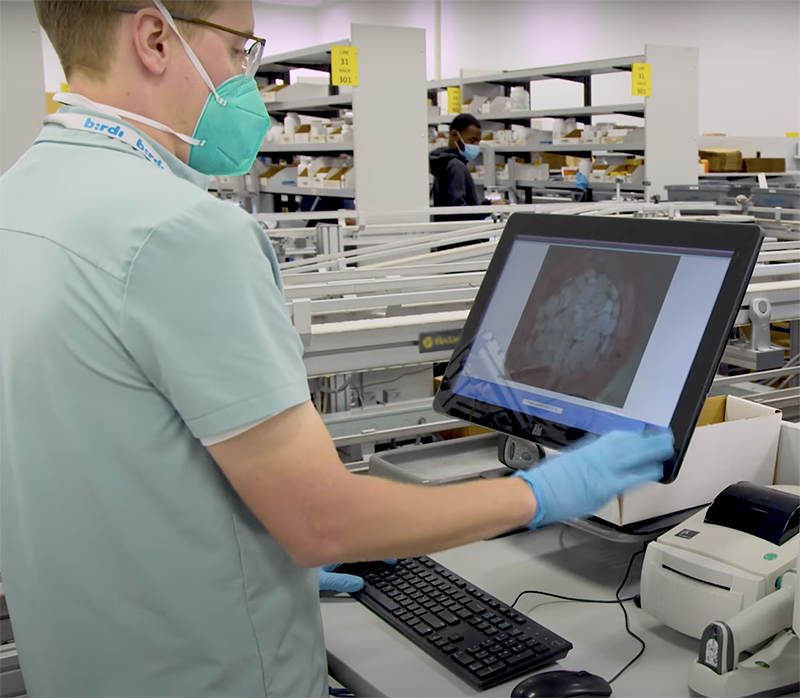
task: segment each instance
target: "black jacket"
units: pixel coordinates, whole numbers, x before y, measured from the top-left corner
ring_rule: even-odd
[[[475,185],[466,161],[456,148],[444,147],[432,151],[429,156],[430,171],[434,179],[433,188],[433,207],[461,206],[474,206],[479,204],[476,197]],[[453,215],[434,216],[434,220],[440,221],[455,220],[481,220],[486,218],[488,214],[459,214]]]

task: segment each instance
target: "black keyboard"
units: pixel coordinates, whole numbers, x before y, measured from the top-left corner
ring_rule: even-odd
[[[475,688],[485,689],[509,680],[562,658],[572,649],[572,644],[429,558],[421,557],[399,560],[396,566],[378,562],[343,565],[336,571],[362,576],[365,580],[365,587],[353,596],[441,664]]]

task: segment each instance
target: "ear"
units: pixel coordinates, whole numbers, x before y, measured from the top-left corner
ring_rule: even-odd
[[[167,66],[171,42],[167,39],[176,38],[172,29],[168,26],[160,12],[154,8],[145,8],[133,15],[130,23],[134,48],[145,69],[155,75],[163,74]]]

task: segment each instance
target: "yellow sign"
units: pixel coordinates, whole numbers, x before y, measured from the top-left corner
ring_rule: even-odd
[[[337,86],[341,85],[350,86],[359,86],[358,48],[353,46],[333,46],[331,50],[331,84]]]
[[[461,87],[447,87],[448,113],[451,114],[460,114],[462,110],[462,96]]]
[[[786,135],[786,137],[792,138],[796,138],[800,137],[800,132],[787,132]]]
[[[651,65],[648,63],[632,63],[632,96],[647,97],[651,96]]]

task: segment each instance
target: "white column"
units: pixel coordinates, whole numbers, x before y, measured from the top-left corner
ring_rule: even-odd
[[[697,184],[698,177],[698,48],[689,48],[646,45],[645,50],[646,61],[651,64],[652,89],[650,97],[645,98],[645,166],[646,178],[651,184],[648,193],[665,198],[665,184]]]
[[[356,171],[356,199],[358,210],[364,212],[418,210],[427,208],[429,200],[428,165],[426,55],[425,33],[423,29],[388,26],[351,25],[351,43],[359,49],[359,86],[353,90],[354,144]]]
[[[0,5],[0,82],[3,92],[0,104],[0,175],[9,169],[32,144],[41,129],[42,121],[45,114],[45,92],[43,62],[40,28],[36,16],[33,2],[16,0],[1,0]]]

